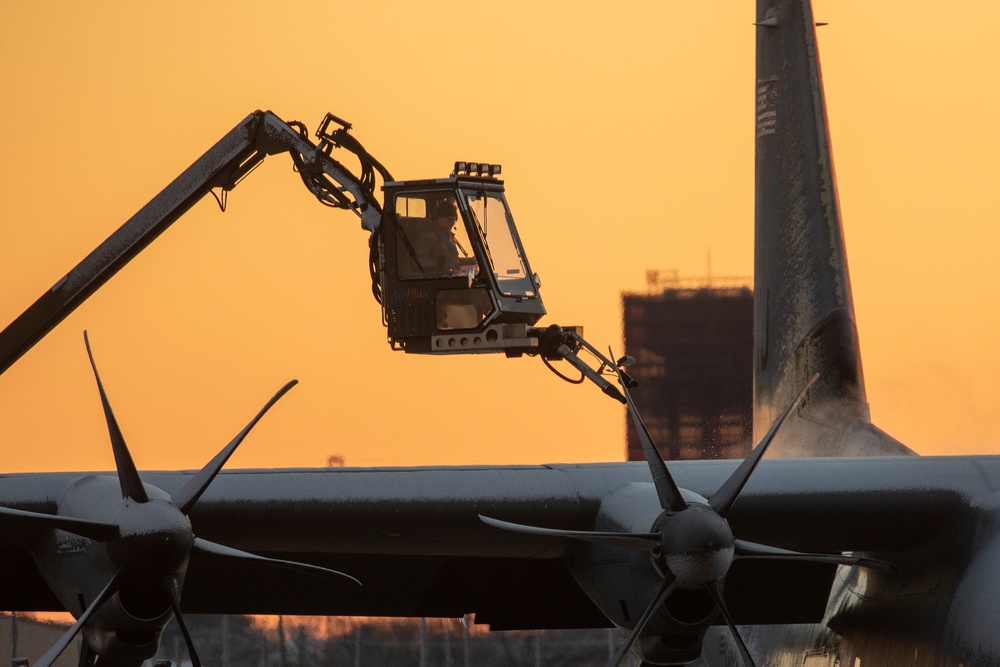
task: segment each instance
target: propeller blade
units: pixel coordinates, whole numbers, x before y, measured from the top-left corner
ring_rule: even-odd
[[[640,442],[656,488],[662,509],[672,512],[678,512],[687,508],[687,504],[667,468],[665,463],[650,436],[639,414],[631,397],[621,369],[616,364],[612,366],[618,376],[626,401],[628,410],[637,431]],[[609,346],[609,357],[614,358],[612,351]]]
[[[50,514],[40,513],[4,507],[0,507],[0,525],[6,520],[21,521],[54,529],[58,529],[96,541],[104,542],[119,536],[119,527],[114,524]]]
[[[164,582],[167,595],[169,601],[179,628],[186,644],[191,662],[193,667],[201,667],[201,663],[196,651],[194,644],[180,609],[180,595],[176,580],[172,577],[167,577]]]
[[[606,667],[618,667],[629,651],[656,609],[662,605],[676,586],[676,580],[668,573],[636,624],[624,642],[609,661]]]
[[[497,528],[514,532],[578,540],[637,551],[648,551],[653,547],[660,543],[660,535],[655,533],[638,533],[565,530],[531,526],[504,521],[480,515],[481,522]]]
[[[874,559],[836,554],[827,554],[805,553],[755,543],[737,539],[735,543],[735,559],[763,559],[824,563],[864,567],[890,573],[898,573],[898,568],[892,564]]]
[[[138,503],[148,503],[148,497],[113,412],[99,375],[91,349],[87,332],[85,330],[84,335],[86,348],[99,390],[107,422],[123,497],[131,499]]]
[[[288,391],[297,384],[297,380],[291,380],[282,387],[232,441],[225,447],[178,491],[171,498],[172,502],[186,515],[211,483],[224,465],[251,430],[271,407]]]
[[[746,665],[750,667],[755,667],[755,663],[736,627],[725,603],[719,584],[719,580],[712,580],[704,583],[706,589],[714,599],[736,642]]]
[[[96,667],[97,656],[87,641],[82,641],[81,643],[78,663],[78,667]]]
[[[804,398],[808,390],[819,377],[816,373],[809,380],[796,398],[780,417],[773,424],[765,436],[759,444],[709,500],[709,504],[721,516],[725,518],[779,429]]]
[[[69,629],[60,638],[38,661],[34,663],[35,667],[50,667],[73,640],[94,612],[108,600],[118,591],[123,575],[123,570],[120,569],[106,586]]]
[[[260,556],[199,538],[195,538],[192,553],[198,552],[204,554],[248,561],[282,567],[312,576],[327,579],[331,578],[342,580],[354,585],[361,586],[361,582],[349,575],[341,572],[319,566],[297,562]]]

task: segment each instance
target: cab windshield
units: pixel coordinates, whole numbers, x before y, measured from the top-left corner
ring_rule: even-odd
[[[493,270],[502,293],[508,296],[534,296],[534,286],[527,272],[527,268],[519,245],[514,234],[513,221],[503,198],[490,193],[481,192],[466,195],[466,202],[476,225],[480,228]]]

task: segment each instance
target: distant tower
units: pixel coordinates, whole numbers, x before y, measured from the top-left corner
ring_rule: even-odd
[[[648,293],[622,293],[625,353],[636,358],[636,364],[627,370],[641,384],[632,391],[632,397],[664,459],[743,458],[752,447],[752,370],[753,292],[749,278],[713,278],[681,279],[676,272],[648,271]],[[634,426],[626,416],[628,460],[644,460]]]

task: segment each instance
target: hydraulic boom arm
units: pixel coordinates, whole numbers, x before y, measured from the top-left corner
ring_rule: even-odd
[[[425,354],[458,354],[503,352],[510,356],[539,355],[553,371],[550,360],[565,359],[582,373],[579,381],[588,378],[609,395],[625,403],[620,391],[600,375],[612,376],[612,362],[587,343],[576,327],[533,327],[545,310],[538,292],[539,278],[531,272],[505,199],[498,165],[459,162],[449,178],[399,182],[349,133],[352,125],[328,113],[312,141],[303,123],[283,121],[270,111],[257,111],[251,113],[87,256],[0,333],[0,373],[2,373],[198,201],[211,191],[224,211],[227,194],[268,155],[288,152],[305,186],[322,204],[355,212],[369,236],[369,261],[373,294],[381,306],[392,349]],[[331,156],[336,148],[343,148],[361,163],[357,175]],[[598,360],[596,370],[576,356],[583,349]],[[374,193],[380,178],[384,195],[381,199]]]
[[[363,176],[359,179],[328,155],[337,139],[352,139],[346,134],[347,124],[330,134],[327,130],[337,119],[328,115],[320,132],[321,140],[318,146],[309,140],[304,127],[297,123],[286,123],[269,111],[255,111],[242,121],[100,245],[0,333],[0,373],[3,372],[183,214],[213,189],[220,189],[219,202],[224,207],[226,194],[270,154],[290,152],[303,179],[313,194],[325,204],[354,210],[366,230],[375,231],[381,218],[381,207],[373,195],[374,181],[363,159]],[[387,175],[381,166],[363,152],[372,167]]]

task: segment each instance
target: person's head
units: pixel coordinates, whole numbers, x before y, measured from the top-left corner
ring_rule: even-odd
[[[458,215],[455,203],[451,198],[436,201],[431,208],[430,213],[430,217],[435,224],[444,229],[449,229],[457,223]]]

